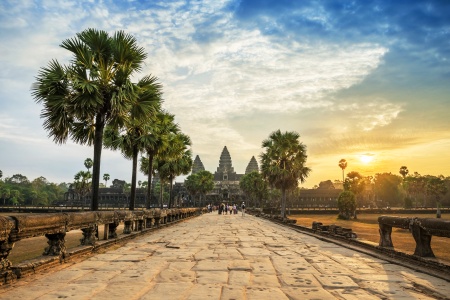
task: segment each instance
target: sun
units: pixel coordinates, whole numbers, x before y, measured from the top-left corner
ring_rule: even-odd
[[[360,161],[365,164],[367,164],[371,163],[374,159],[374,155],[372,154],[362,154],[364,155],[360,155]]]

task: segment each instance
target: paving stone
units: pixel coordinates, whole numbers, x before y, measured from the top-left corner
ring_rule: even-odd
[[[309,288],[303,287],[282,287],[281,290],[292,300],[308,300],[306,299],[315,300],[331,300],[331,299],[335,300],[337,298],[334,296],[329,292],[319,286],[320,287],[313,287]]]
[[[251,267],[252,267],[252,272],[255,274],[261,273],[270,274],[276,274],[276,271],[269,257],[255,257],[249,259]]]
[[[159,283],[164,282],[170,283],[171,282],[177,283],[175,282],[195,282],[196,278],[196,273],[193,271],[184,271],[173,269],[165,269],[160,272],[157,277],[155,281]]]
[[[192,270],[197,271],[228,271],[228,265],[231,261],[223,260],[201,260],[196,263],[196,264],[192,269]]]
[[[220,300],[234,300],[245,299],[245,289],[243,286],[239,286],[231,285],[229,286],[223,286],[221,295]]]
[[[247,287],[245,292],[246,294],[246,299],[251,300],[275,300],[273,299],[282,300],[289,300],[285,293],[283,293],[281,289],[277,288],[254,287]]]
[[[189,292],[190,294],[184,299],[189,300],[200,300],[209,299],[213,300],[217,299],[218,300],[221,298],[222,286],[217,284],[216,285],[210,284],[196,284],[198,285],[194,285],[192,289],[191,288]]]
[[[268,274],[261,273],[257,274],[253,274],[251,277],[251,286],[260,287],[258,286],[265,287],[279,287],[281,286],[276,275],[272,274]]]
[[[295,287],[304,287],[309,288],[314,287],[318,287],[321,285],[320,284],[316,278],[311,274],[305,274],[299,273],[295,272],[297,273],[285,273],[280,275],[280,278],[284,285]]]
[[[315,274],[316,279],[317,279],[324,288],[359,288],[358,284],[353,281],[349,276],[339,275],[319,275]]]
[[[233,286],[249,286],[251,283],[251,272],[247,271],[235,271],[231,270],[229,273],[228,281],[228,285]]]
[[[355,289],[351,288],[353,289],[335,289],[328,291],[332,294],[337,298],[339,299],[352,300],[358,300],[362,299],[367,300],[376,300],[380,299],[379,297],[364,290],[359,289]]]
[[[197,275],[196,282],[199,284],[223,284],[221,285],[227,284],[228,280],[228,271],[196,271],[196,277]]]
[[[166,299],[174,300],[179,299],[185,299],[188,294],[189,296],[189,291],[193,288],[194,284],[192,283],[181,282],[179,283],[157,283],[139,299],[143,300]]]

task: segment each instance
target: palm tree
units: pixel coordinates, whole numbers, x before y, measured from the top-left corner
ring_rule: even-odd
[[[164,111],[161,111],[157,114],[155,122],[150,125],[148,132],[141,137],[142,142],[148,157],[141,157],[141,172],[147,175],[147,194],[146,209],[150,208],[152,192],[152,175],[154,175],[153,167],[154,165],[153,161],[155,157],[169,147],[169,135],[172,133],[176,133],[180,131],[178,125],[174,121],[174,115]]]
[[[404,180],[407,175],[408,175],[409,171],[407,167],[405,166],[401,166],[399,172],[402,176]]]
[[[347,161],[345,159],[341,159],[339,162],[339,166],[342,170],[342,176],[343,180],[342,181],[344,184],[344,171],[347,166]]]
[[[63,41],[61,47],[71,52],[72,56],[71,62],[66,66],[61,65],[57,60],[50,61],[47,67],[41,68],[32,87],[32,93],[37,103],[42,103],[44,107],[40,115],[44,120],[43,126],[56,143],[61,144],[66,142],[69,137],[77,143],[94,146],[93,169],[93,185],[91,209],[97,210],[98,206],[100,175],[100,166],[103,141],[103,133],[106,125],[117,126],[116,119],[129,111],[132,102],[136,97],[135,86],[131,83],[130,79],[136,72],[140,71],[147,56],[143,47],[139,47],[134,37],[121,31],[116,31],[111,37],[106,31],[94,29],[87,29],[73,37]]]
[[[103,175],[103,179],[105,182],[105,187],[107,187],[107,183],[110,178],[110,175],[106,173]]]
[[[142,138],[148,131],[151,124],[155,119],[155,117],[160,108],[161,102],[161,86],[157,81],[157,77],[146,76],[137,83],[137,98],[133,103],[130,112],[117,119],[118,123],[122,125],[119,127],[108,126],[105,132],[105,146],[115,150],[120,149],[124,157],[132,160],[132,176],[129,209],[134,210],[136,194],[137,160],[139,152],[144,150],[145,144]]]
[[[89,173],[91,167],[93,166],[93,162],[91,158],[87,158],[84,162],[84,165],[87,169]]]
[[[192,167],[193,160],[191,152],[189,148],[191,144],[190,137],[182,133],[173,133],[169,135],[169,140],[170,148],[167,148],[165,152],[159,154],[156,158],[156,164],[161,183],[168,181],[170,185],[169,195],[169,209],[172,205],[172,193],[173,181],[176,176],[189,173]]]
[[[307,157],[306,152],[306,147],[303,143],[299,142],[300,135],[296,132],[288,132],[282,133],[279,129],[270,135],[269,138],[262,142],[262,146],[266,152],[260,154],[262,175],[268,180],[269,184],[281,190],[282,194],[282,198],[281,217],[286,218],[286,190],[297,187],[299,181],[304,182],[311,170],[305,166]]]

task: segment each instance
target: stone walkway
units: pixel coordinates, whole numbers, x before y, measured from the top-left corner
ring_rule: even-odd
[[[149,234],[131,241],[120,248],[96,255],[60,270],[43,275],[24,278],[6,289],[0,290],[0,299],[121,299],[125,300],[140,299],[268,299],[272,300],[291,299],[450,299],[450,284],[446,281],[320,240],[253,216],[221,215],[214,213],[204,215]]]

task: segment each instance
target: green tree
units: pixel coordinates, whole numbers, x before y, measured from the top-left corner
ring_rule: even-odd
[[[262,142],[262,147],[265,148],[265,152],[261,154],[261,168],[263,177],[267,179],[270,184],[281,190],[282,194],[281,209],[281,217],[286,218],[286,190],[294,188],[298,186],[298,182],[304,182],[310,172],[309,168],[305,166],[307,157],[306,152],[306,147],[303,143],[299,142],[300,135],[295,132],[288,132],[282,133],[279,129],[270,135],[269,138]]]
[[[347,161],[345,159],[341,159],[339,162],[339,166],[342,170],[342,178],[343,178],[342,182],[344,182],[344,170],[346,169],[347,165]]]
[[[402,201],[402,193],[401,188],[402,178],[397,175],[389,173],[376,173],[374,180],[374,189],[378,199],[384,201],[384,204],[391,206],[398,206]]]
[[[56,143],[61,144],[66,142],[69,137],[77,143],[94,147],[91,210],[98,210],[101,153],[103,144],[103,133],[106,125],[117,126],[117,118],[130,111],[131,104],[136,97],[135,87],[129,78],[142,68],[146,55],[144,48],[138,46],[134,37],[121,31],[116,31],[111,37],[106,31],[94,29],[86,29],[74,37],[63,41],[61,47],[69,51],[72,55],[72,59],[68,66],[63,66],[56,60],[52,60],[47,67],[41,68],[32,87],[32,93],[37,103],[42,103],[44,107],[40,116],[44,119],[44,127]]]
[[[161,103],[161,86],[157,81],[157,77],[146,76],[138,82],[136,87],[138,96],[132,103],[131,109],[128,113],[124,114],[118,120],[121,126],[108,126],[105,132],[105,146],[114,150],[120,150],[124,157],[132,160],[132,176],[129,209],[134,211],[136,198],[137,170],[138,154],[145,149],[145,144],[142,138],[149,130],[149,124],[155,120],[156,113],[159,111]]]
[[[267,195],[267,184],[262,175],[258,171],[253,171],[253,172],[243,175],[239,183],[241,190],[246,194],[249,199],[253,200],[253,204],[256,208],[257,204],[261,207],[261,202]]]
[[[338,200],[339,218],[347,220],[351,218],[351,216],[353,216],[356,209],[356,199],[355,195],[352,191],[348,190],[345,190],[339,194]]]
[[[10,199],[11,195],[10,190],[9,188],[3,187],[1,191],[1,195],[3,200],[3,205],[6,205],[6,201]]]
[[[208,171],[204,170],[188,176],[185,181],[185,186],[187,190],[194,200],[194,207],[195,205],[195,197],[200,194],[199,205],[202,205],[202,196],[204,196],[214,188],[214,175]]]
[[[191,143],[190,137],[186,135],[180,132],[181,133],[171,133],[168,138],[170,146],[164,153],[159,153],[155,160],[155,164],[162,184],[167,183],[170,185],[169,192],[169,200],[168,207],[170,208],[172,204],[172,191],[174,178],[182,174],[188,174],[191,170],[193,161],[190,149]]]
[[[78,196],[78,200],[83,200],[83,205],[86,205],[86,199],[87,195],[91,192],[92,184],[90,180],[91,180],[92,176],[90,172],[88,171],[80,171],[74,176],[74,180],[73,187]]]
[[[149,130],[141,137],[147,157],[141,157],[141,172],[147,175],[147,182],[149,183],[147,187],[147,195],[146,208],[150,208],[150,204],[152,193],[152,175],[154,175],[153,167],[154,165],[154,159],[159,153],[163,153],[169,146],[169,138],[170,134],[179,132],[180,130],[178,126],[174,121],[174,116],[165,111],[160,111],[157,115],[155,121],[150,126]]]
[[[84,166],[86,167],[88,172],[90,172],[90,168],[92,168],[93,164],[93,160],[91,158],[87,158],[84,162]]]

